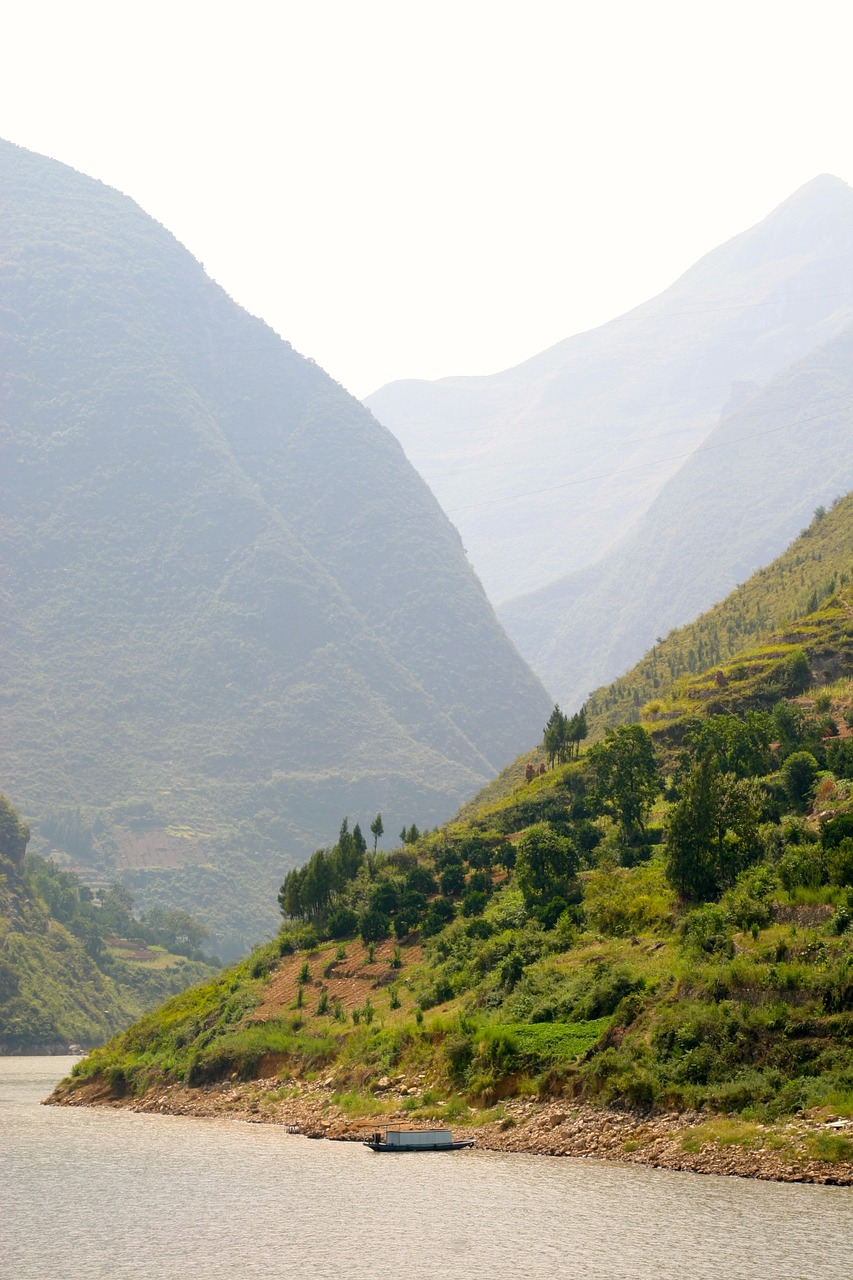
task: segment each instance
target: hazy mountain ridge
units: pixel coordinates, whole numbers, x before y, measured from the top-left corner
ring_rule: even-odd
[[[411,458],[457,523],[474,564],[493,600],[505,603],[597,560],[626,533],[685,458],[708,433],[743,383],[758,387],[843,328],[853,311],[853,192],[841,181],[824,174],[803,187],[764,221],[706,255],[664,293],[594,331],[565,340],[515,368],[489,377],[391,383],[365,401],[399,437]]]
[[[827,505],[853,486],[853,326],[787,369],[731,411],[663,489],[629,536],[596,565],[500,610],[505,626],[561,703],[571,707],[582,702],[591,689],[618,676],[660,637],[725,597],[734,585],[777,556],[820,505]]]
[[[120,194],[51,161],[3,143],[2,342],[4,727],[5,785],[31,817],[78,803],[105,827],[97,846],[108,860],[117,852],[111,829],[133,823],[180,828],[188,864],[181,874],[160,868],[191,895],[191,878],[207,884],[208,916],[222,932],[222,867],[238,856],[243,877],[255,864],[260,901],[288,862],[302,855],[347,812],[368,821],[382,808],[390,821],[434,822],[448,813],[533,734],[549,699],[505,637],[465,558],[458,535],[389,432],[324,372],[235,305],[171,235]],[[257,900],[234,925],[237,934],[258,926]]]

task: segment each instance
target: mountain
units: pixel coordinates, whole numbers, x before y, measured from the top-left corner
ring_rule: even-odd
[[[853,330],[852,326],[786,369],[727,414],[663,489],[632,531],[595,565],[507,605],[499,612],[506,628],[558,700],[568,708],[582,703],[590,690],[619,676],[660,638],[725,597],[733,587],[783,551],[817,508],[825,507],[853,486]]]
[[[685,459],[718,423],[721,414],[763,387],[786,367],[839,333],[853,317],[853,189],[825,174],[800,189],[759,224],[709,253],[661,295],[597,329],[570,338],[514,368],[488,377],[395,382],[370,395],[365,402],[395,434],[459,528],[473,564],[492,600],[500,606],[523,594],[541,590],[596,561],[626,534]]]
[[[215,931],[214,946],[227,955],[265,931],[281,872],[304,856],[347,816],[368,823],[380,809],[390,830],[403,821],[429,825],[443,818],[537,733],[549,699],[506,637],[465,557],[459,536],[390,433],[323,371],[228,298],[173,236],[125,196],[46,158],[5,143],[0,144],[2,235],[0,531],[3,667],[0,688],[3,784],[33,821],[81,808],[90,862],[122,871],[144,905],[181,906],[198,913]]]
[[[131,915],[129,896],[116,884],[96,897],[76,877],[37,857],[24,857],[29,831],[5,796],[0,795],[0,1053],[64,1053],[74,1043],[84,1046],[101,1043],[171,995],[216,973],[218,965],[196,950],[205,932],[183,912],[159,919],[160,928],[143,925]],[[162,924],[175,926],[182,932],[180,941],[168,930]]]
[[[512,1130],[511,1149],[610,1156],[712,1171],[839,1182],[853,1182],[853,1145],[843,1123],[853,1107],[853,587],[848,579],[786,630],[720,664],[717,679],[686,675],[680,684],[681,724],[653,707],[654,725],[622,723],[576,757],[476,797],[454,821],[388,855],[357,867],[338,844],[327,859],[335,876],[293,874],[280,935],[233,970],[177,998],[80,1063],[52,1099],[198,1114],[246,1113],[317,1136],[356,1137],[366,1124],[443,1121],[474,1128],[488,1146]],[[750,618],[799,601],[799,588],[820,597],[826,586],[821,552],[849,527],[853,496],[815,524],[786,560],[732,595],[727,616]]]
[[[638,719],[655,726],[675,725],[695,713],[697,704],[717,712],[738,710],[760,697],[762,689],[772,689],[779,667],[801,651],[806,655],[813,677],[824,683],[853,672],[853,606],[849,595],[853,577],[853,492],[837,500],[828,511],[821,508],[786,550],[706,612],[658,641],[628,672],[592,693],[587,702],[590,736],[601,736],[606,728]]]

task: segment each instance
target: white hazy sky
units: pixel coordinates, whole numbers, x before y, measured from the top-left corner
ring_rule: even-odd
[[[753,223],[820,171],[853,180],[849,5],[825,0],[586,0],[428,0],[203,0],[11,0],[4,8],[0,49],[0,136],[63,161],[125,192],[176,234],[227,291],[360,397],[395,378],[495,372],[631,307],[665,287],[702,254]]]

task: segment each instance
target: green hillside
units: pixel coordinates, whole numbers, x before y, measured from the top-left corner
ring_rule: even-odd
[[[86,831],[76,858],[101,873],[121,875],[144,906],[174,904],[204,916],[223,954],[234,955],[275,929],[274,894],[284,870],[309,854],[343,810],[368,823],[381,809],[390,827],[445,819],[534,736],[549,699],[498,625],[456,532],[389,432],[323,371],[231,301],[178,242],[125,196],[43,157],[0,142],[3,298],[0,309],[0,620],[4,658],[0,688],[3,787],[53,829],[78,808]],[[39,826],[38,850],[71,853]]]
[[[278,938],[217,981],[184,994],[81,1063],[64,1089],[67,1096],[142,1094],[171,1080],[191,1088],[231,1077],[275,1077],[275,1097],[296,1097],[324,1078],[328,1105],[354,1117],[388,1113],[390,1080],[399,1113],[468,1123],[501,1116],[501,1101],[511,1096],[563,1097],[648,1111],[703,1109],[740,1115],[723,1136],[709,1124],[688,1141],[791,1144],[784,1128],[766,1129],[797,1111],[816,1117],[853,1117],[853,593],[847,585],[802,619],[796,648],[780,643],[772,663],[767,645],[739,656],[747,675],[729,707],[702,696],[691,698],[689,721],[621,725],[570,761],[568,745],[551,736],[551,767],[491,788],[457,820],[423,837],[410,831],[392,855],[374,855],[343,825],[337,841],[286,877],[278,899],[286,920]],[[853,1143],[841,1133],[819,1131],[809,1157],[829,1164],[853,1159]]]
[[[820,508],[811,522],[785,552],[698,619],[663,638],[624,676],[591,694],[586,705],[592,727],[600,733],[606,726],[641,719],[656,722],[692,713],[697,699],[710,700],[714,708],[726,709],[755,696],[756,687],[784,657],[786,649],[803,648],[821,671],[828,672],[821,650],[840,656],[845,650],[845,638],[849,633],[849,594],[835,595],[853,580],[853,494],[848,494],[826,510]],[[750,649],[748,662],[739,660]]]
[[[28,829],[6,799],[0,795],[0,1053],[66,1052],[72,1043],[87,1047],[101,1042],[173,994],[213,974],[219,966],[200,951],[207,932],[183,912],[153,913],[143,922],[132,914],[129,894],[116,885],[95,897],[75,876],[38,857],[25,855]]]

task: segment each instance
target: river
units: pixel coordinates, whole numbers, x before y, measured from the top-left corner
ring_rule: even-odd
[[[757,1182],[670,1172],[600,1162],[471,1151],[449,1155],[375,1156],[358,1144],[308,1140],[269,1125],[38,1105],[73,1061],[59,1058],[0,1058],[0,1276],[7,1280],[170,1280],[197,1275],[205,1280],[362,1278],[421,1277],[559,1280],[849,1280],[853,1272],[853,1193],[851,1189]]]

